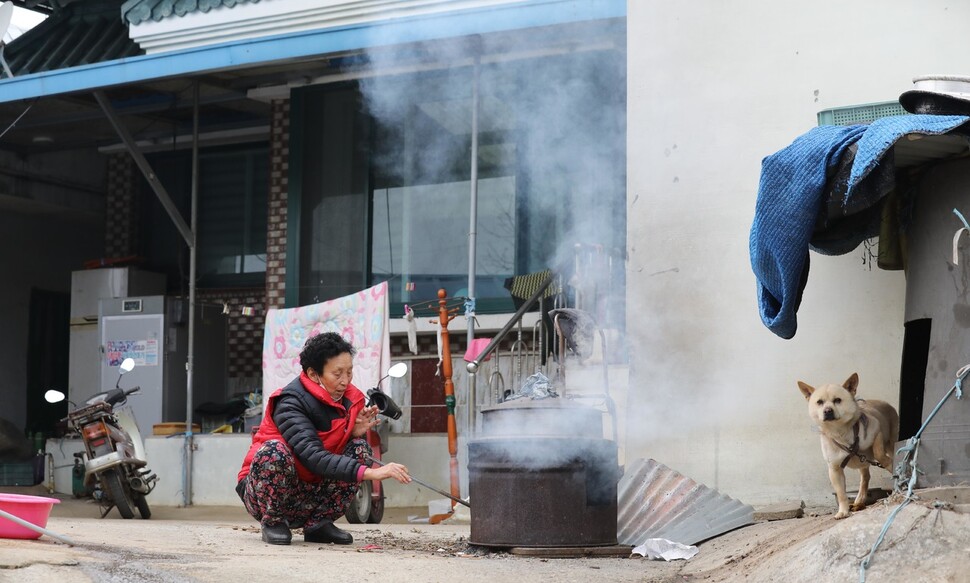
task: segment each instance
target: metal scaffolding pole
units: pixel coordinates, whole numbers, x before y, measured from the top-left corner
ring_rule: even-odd
[[[480,57],[476,56],[473,74],[471,134],[470,211],[468,243],[469,252],[468,259],[468,274],[467,295],[472,308],[466,313],[467,327],[467,346],[471,348],[475,333],[475,302],[476,292],[475,283],[476,279],[478,183],[479,133],[480,67]],[[476,377],[474,372],[468,372],[468,381],[467,426],[473,435],[476,422]]]
[[[191,227],[185,222],[178,209],[130,134],[121,121],[110,102],[102,91],[95,91],[93,95],[145,178],[188,246],[190,252],[188,358],[186,363],[187,379],[187,412],[185,450],[183,461],[183,502],[186,506],[191,504],[192,452],[194,448],[192,429],[192,385],[193,373],[192,368],[194,344],[194,309],[196,274],[196,231],[198,145],[198,96],[199,86],[197,81],[194,88],[193,131],[193,159],[192,180]]]
[[[195,447],[193,433],[193,401],[195,318],[197,257],[197,245],[193,244],[190,246],[189,279],[189,299],[188,332],[186,371],[186,406],[185,463],[183,479],[183,503],[186,507],[192,504],[192,482],[193,454]],[[199,82],[195,81],[193,89],[193,129],[192,152],[191,197],[191,212],[190,217],[192,234],[197,232],[197,218],[199,171],[198,148],[199,120]]]

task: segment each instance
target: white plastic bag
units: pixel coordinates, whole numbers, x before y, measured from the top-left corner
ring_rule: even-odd
[[[632,551],[633,554],[638,554],[652,560],[661,559],[668,561],[680,559],[686,560],[691,558],[699,552],[697,546],[690,546],[660,538],[647,539],[643,544],[636,547]]]

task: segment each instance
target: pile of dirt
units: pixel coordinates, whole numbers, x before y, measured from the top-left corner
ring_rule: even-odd
[[[791,583],[812,583],[859,580],[861,563],[869,554],[890,514],[899,506],[901,500],[896,496],[854,514],[845,520],[835,521],[832,516],[784,521],[779,530],[759,540],[756,536],[737,549],[736,556],[712,557],[720,566],[695,560],[681,571],[681,575],[712,582],[742,580],[753,583],[785,581]],[[967,557],[970,552],[970,516],[950,510],[944,505],[917,501],[909,504],[898,512],[874,555],[866,572],[866,580],[883,582],[940,581],[966,581]]]
[[[466,554],[477,554],[476,548],[469,544],[465,536],[430,536],[426,533],[414,531],[411,536],[403,536],[374,529],[366,531],[362,536],[357,537],[364,545],[367,550],[407,551],[437,555],[445,555],[458,556]]]

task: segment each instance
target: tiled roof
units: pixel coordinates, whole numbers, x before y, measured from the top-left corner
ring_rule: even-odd
[[[159,21],[174,15],[179,16],[194,12],[208,12],[213,9],[223,6],[231,8],[239,4],[258,2],[260,0],[127,0],[121,7],[121,16],[123,21],[129,24],[134,25],[150,20]]]
[[[120,1],[102,1],[98,2],[74,2],[56,11],[42,22],[7,45],[4,54],[5,59],[16,76],[61,69],[144,54],[143,50],[129,38],[127,26],[117,18]]]

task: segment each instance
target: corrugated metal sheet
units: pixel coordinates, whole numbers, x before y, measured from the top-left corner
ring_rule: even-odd
[[[127,26],[118,18],[120,1],[113,2],[76,2],[59,10],[8,45],[5,51],[5,57],[15,76],[55,70],[119,59],[145,53],[128,36]]]
[[[238,4],[255,3],[260,0],[128,0],[121,7],[121,17],[124,22],[135,25],[148,20],[160,21],[171,16],[182,16],[186,14],[200,11],[206,13],[215,8],[224,6],[231,8]]]
[[[629,464],[618,486],[618,543],[637,546],[650,538],[663,538],[679,543],[691,545],[753,522],[754,508],[695,481],[653,460],[638,459]]]

